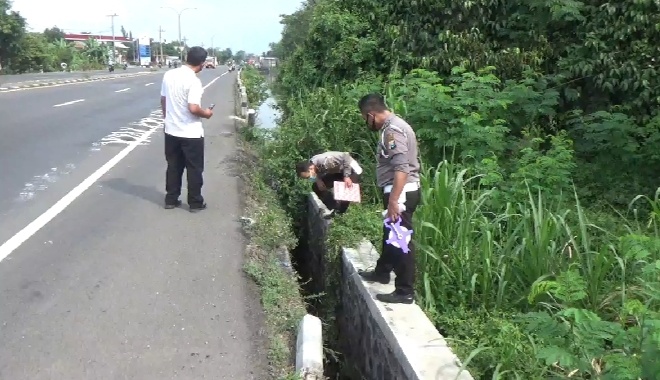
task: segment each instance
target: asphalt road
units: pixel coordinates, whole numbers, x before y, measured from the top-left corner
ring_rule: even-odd
[[[160,73],[130,78],[0,93],[0,264],[0,380],[203,379],[266,379],[266,363],[261,322],[261,310],[252,286],[242,273],[244,244],[238,219],[241,215],[239,185],[231,160],[234,151],[232,86],[236,74],[221,69],[202,72],[199,77],[206,86],[204,104],[216,103],[214,118],[206,122],[206,165],[204,193],[210,208],[194,215],[185,209],[163,210],[164,169],[162,119],[158,113]]]

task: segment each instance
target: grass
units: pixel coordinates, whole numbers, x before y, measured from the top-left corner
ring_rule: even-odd
[[[238,146],[240,170],[244,184],[245,207],[246,229],[249,240],[246,250],[245,272],[258,284],[261,294],[261,301],[264,310],[269,339],[269,360],[273,379],[294,379],[295,340],[298,324],[306,312],[296,277],[287,271],[282,262],[282,252],[296,245],[290,220],[278,205],[274,192],[265,185],[259,174],[260,161],[248,144],[241,140]]]
[[[586,379],[639,379],[649,362],[644,355],[649,355],[647,345],[660,347],[660,296],[656,290],[660,277],[660,240],[656,234],[654,215],[647,225],[620,217],[619,222],[627,233],[615,234],[590,222],[587,212],[576,197],[572,207],[553,208],[546,204],[542,195],[529,193],[528,203],[507,206],[505,210],[493,211],[487,207],[493,190],[478,188],[478,177],[466,178],[466,173],[444,161],[436,168],[428,169],[422,179],[424,205],[416,213],[415,237],[419,248],[418,266],[421,276],[418,286],[424,308],[440,330],[454,340],[452,345],[463,358],[471,357],[470,369],[476,377],[491,379],[536,379],[559,378]],[[642,198],[654,208],[659,204],[657,198]]]

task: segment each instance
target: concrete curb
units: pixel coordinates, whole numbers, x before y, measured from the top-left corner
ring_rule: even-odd
[[[319,380],[324,379],[323,374],[323,351],[322,324],[320,318],[307,314],[302,319],[299,326],[296,345],[296,373],[304,380]]]
[[[19,89],[32,88],[45,87],[57,85],[75,83],[97,81],[107,80],[111,79],[132,77],[144,75],[154,73],[152,72],[141,72],[143,73],[124,74],[98,77],[88,78],[66,79],[54,81],[43,81],[45,82],[36,81],[32,83],[24,84],[20,84],[3,87],[0,87],[0,91],[15,90]]]

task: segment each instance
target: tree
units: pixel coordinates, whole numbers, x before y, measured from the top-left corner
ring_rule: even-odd
[[[51,27],[53,28],[48,28],[44,30],[43,34],[47,42],[52,43],[65,38],[65,34],[61,29],[56,26]]]
[[[60,39],[56,41],[51,43],[49,47],[51,56],[53,57],[53,63],[52,70],[60,70],[60,64],[65,63],[70,66],[73,60],[76,53],[76,49],[64,40],[64,39]]]
[[[17,12],[11,10],[11,3],[7,0],[0,0],[0,69],[8,65],[18,52],[20,43],[25,33],[26,20]]]
[[[245,60],[246,56],[246,52],[242,50],[237,51],[233,57],[234,60],[238,62],[243,61]]]
[[[125,29],[123,25],[122,24],[120,31],[121,29],[121,33],[124,38],[127,38],[128,36],[128,34]]]
[[[233,55],[231,48],[227,48],[221,51],[220,50],[216,51],[216,56],[220,62],[225,62],[231,59],[232,59]]]
[[[91,38],[85,42],[84,54],[89,62],[99,64],[105,64],[108,60],[108,48],[104,43],[99,43],[97,39]]]
[[[27,72],[35,70],[41,70],[48,71],[53,62],[53,56],[50,54],[47,41],[44,34],[40,33],[26,33],[21,39],[18,48],[16,56],[12,61],[12,69],[19,73]]]

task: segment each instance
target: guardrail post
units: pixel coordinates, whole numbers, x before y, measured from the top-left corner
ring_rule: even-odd
[[[247,95],[245,91],[245,90],[244,86],[241,90],[240,98],[241,100],[241,115],[244,120],[247,116],[248,108],[248,102]]]
[[[256,111],[253,109],[249,109],[247,112],[247,123],[248,127],[254,127],[256,123]]]

